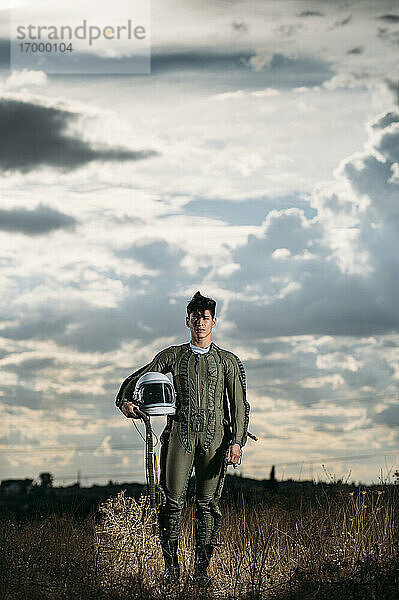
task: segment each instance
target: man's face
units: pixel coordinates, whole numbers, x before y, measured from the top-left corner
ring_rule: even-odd
[[[198,311],[190,313],[190,317],[186,317],[186,323],[194,337],[199,338],[197,339],[205,338],[210,335],[213,329],[216,324],[216,318],[212,318],[211,312],[207,308],[202,314]]]

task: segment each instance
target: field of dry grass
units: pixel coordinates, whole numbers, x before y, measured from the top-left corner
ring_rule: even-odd
[[[5,519],[0,523],[0,570],[2,574],[0,597],[6,599],[129,599],[203,598],[244,599],[268,598],[276,600],[329,599],[399,600],[398,496],[396,487],[388,489],[345,492],[299,500],[289,506],[282,496],[269,497],[263,502],[252,505],[243,501],[233,504],[226,501],[223,506],[224,518],[219,543],[209,570],[213,580],[212,591],[194,588],[190,578],[193,567],[193,529],[192,506],[185,509],[179,552],[182,575],[181,583],[165,589],[161,584],[162,562],[154,513],[148,509],[145,499],[137,501],[122,493],[103,504],[96,516],[76,524],[71,516],[52,516],[23,523]]]

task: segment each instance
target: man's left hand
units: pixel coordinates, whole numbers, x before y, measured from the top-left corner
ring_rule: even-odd
[[[241,454],[241,448],[239,444],[233,444],[229,446],[227,456],[227,464],[232,464],[235,470],[236,467],[237,469],[237,464],[240,458]]]

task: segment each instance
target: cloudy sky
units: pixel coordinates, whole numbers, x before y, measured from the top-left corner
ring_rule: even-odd
[[[0,312],[0,403],[1,407],[0,478],[36,476],[50,470],[59,482],[72,482],[80,470],[83,482],[144,480],[142,439],[114,406],[114,397],[122,380],[164,347],[189,340],[184,320],[186,303],[198,289],[217,300],[216,343],[238,354],[246,367],[251,414],[250,429],[261,439],[247,442],[241,474],[266,479],[273,463],[278,477],[327,478],[325,469],[336,477],[371,483],[394,472],[399,463],[399,281],[397,277],[399,262],[399,76],[398,72],[399,16],[398,1],[211,0],[153,0],[151,10],[151,73],[146,75],[49,75],[41,71],[9,69],[9,14],[3,2],[0,48]],[[108,59],[100,46],[84,59],[99,71]],[[128,48],[121,50],[120,61],[129,61]]]

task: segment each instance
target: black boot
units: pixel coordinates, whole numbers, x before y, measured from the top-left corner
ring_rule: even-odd
[[[161,541],[161,546],[163,554],[165,566],[163,577],[163,581],[168,584],[178,582],[180,575],[180,571],[177,554],[178,542],[177,540],[173,541],[168,541],[164,540],[166,541]]]
[[[209,586],[211,582],[211,579],[207,572],[207,568],[208,568],[213,551],[213,545],[209,544],[207,545],[201,544],[196,546],[195,557],[195,561],[193,579],[194,582],[202,586]]]

